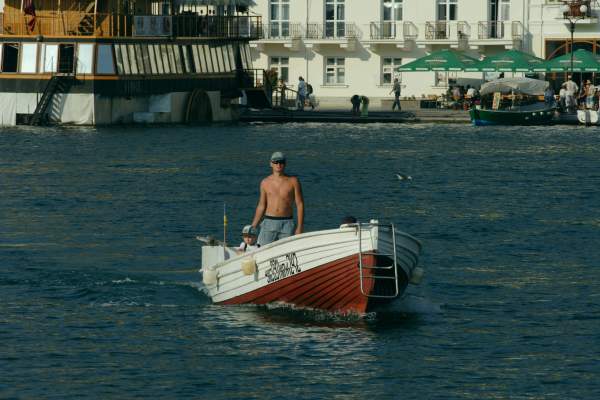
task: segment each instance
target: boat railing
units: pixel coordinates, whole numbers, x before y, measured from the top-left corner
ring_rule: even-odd
[[[27,18],[21,14],[13,13],[0,13],[0,34],[7,35],[30,36],[66,36],[125,37],[145,36],[150,37],[186,37],[235,38],[253,40],[260,39],[262,35],[262,24],[260,16],[230,16],[186,14],[169,16],[141,15],[106,13],[91,13],[72,11],[63,12],[39,12],[32,31],[29,27]]]
[[[370,223],[357,223],[359,249],[358,253],[358,257],[360,284],[360,289],[362,294],[368,297],[379,298],[396,298],[400,292],[398,280],[398,269],[396,239],[396,232],[394,224],[378,224],[372,222]],[[373,252],[363,251],[362,244],[363,229],[370,231],[373,227],[382,228],[391,230],[392,244],[393,252],[388,254],[377,252]],[[364,265],[363,256],[374,256],[377,261],[381,257],[391,258],[391,265],[374,265],[370,266]],[[392,291],[387,293],[383,291],[375,292],[375,283],[378,281],[388,281],[394,280],[394,286]],[[372,285],[373,291],[368,290],[364,281],[371,281]],[[372,271],[369,273],[365,272],[368,270]],[[391,271],[391,273],[386,273],[386,271]]]

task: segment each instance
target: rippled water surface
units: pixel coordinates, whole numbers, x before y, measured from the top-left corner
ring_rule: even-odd
[[[300,125],[290,124],[211,127],[1,129],[0,138],[0,398],[48,398],[367,399],[600,399],[600,129],[576,127],[478,128],[465,125]],[[268,157],[274,149],[288,152],[288,170],[301,178],[307,209],[307,231],[336,226],[343,215],[392,221],[424,242],[425,281],[392,310],[358,319],[274,307],[224,307],[212,305],[202,290],[198,273],[200,249],[196,234],[222,235],[222,203],[227,202],[231,242],[238,242],[241,227],[252,220],[260,179],[269,172]],[[396,172],[413,176],[412,181],[398,181]]]

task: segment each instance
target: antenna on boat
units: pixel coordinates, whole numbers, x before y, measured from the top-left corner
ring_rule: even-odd
[[[227,224],[226,205],[225,201],[223,205],[223,224],[224,228],[223,237],[223,246],[226,247],[226,240]]]

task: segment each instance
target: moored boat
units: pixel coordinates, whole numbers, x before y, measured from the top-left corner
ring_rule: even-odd
[[[473,108],[469,111],[472,123],[477,126],[496,125],[542,125],[551,123],[555,114],[555,107],[546,107],[542,105],[538,108],[534,109],[504,110],[494,110]]]
[[[577,110],[577,117],[578,121],[582,124],[589,125],[597,125],[599,121],[599,111],[586,109],[587,110]]]
[[[475,106],[470,109],[470,117],[473,124],[477,126],[496,125],[543,125],[551,123],[555,116],[555,105],[537,101],[539,96],[543,96],[550,82],[527,78],[502,78],[482,85],[480,92],[482,100],[480,105]]]
[[[234,249],[210,240],[202,247],[202,270],[204,287],[215,304],[255,304],[284,303],[297,307],[325,310],[332,312],[361,314],[375,310],[401,297],[409,283],[419,283],[423,273],[418,264],[421,248],[420,242],[410,235],[397,230],[393,224],[380,224],[374,220],[369,223],[346,224],[334,229],[303,233],[271,243],[249,253],[237,254]]]

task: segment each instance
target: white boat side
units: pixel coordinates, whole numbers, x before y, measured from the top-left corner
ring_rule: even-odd
[[[274,282],[289,278],[335,261],[361,253],[394,254],[392,240],[396,240],[396,257],[398,265],[410,280],[412,270],[416,267],[421,249],[421,243],[410,235],[396,230],[392,236],[391,227],[374,223],[344,226],[334,229],[303,233],[269,244],[249,253],[233,255],[231,249],[225,249],[221,246],[203,246],[203,272],[213,274],[215,281],[204,279],[206,288],[214,302],[219,303],[254,291]],[[242,271],[243,262],[255,264],[254,272],[249,276]],[[224,260],[226,251],[231,258]]]

